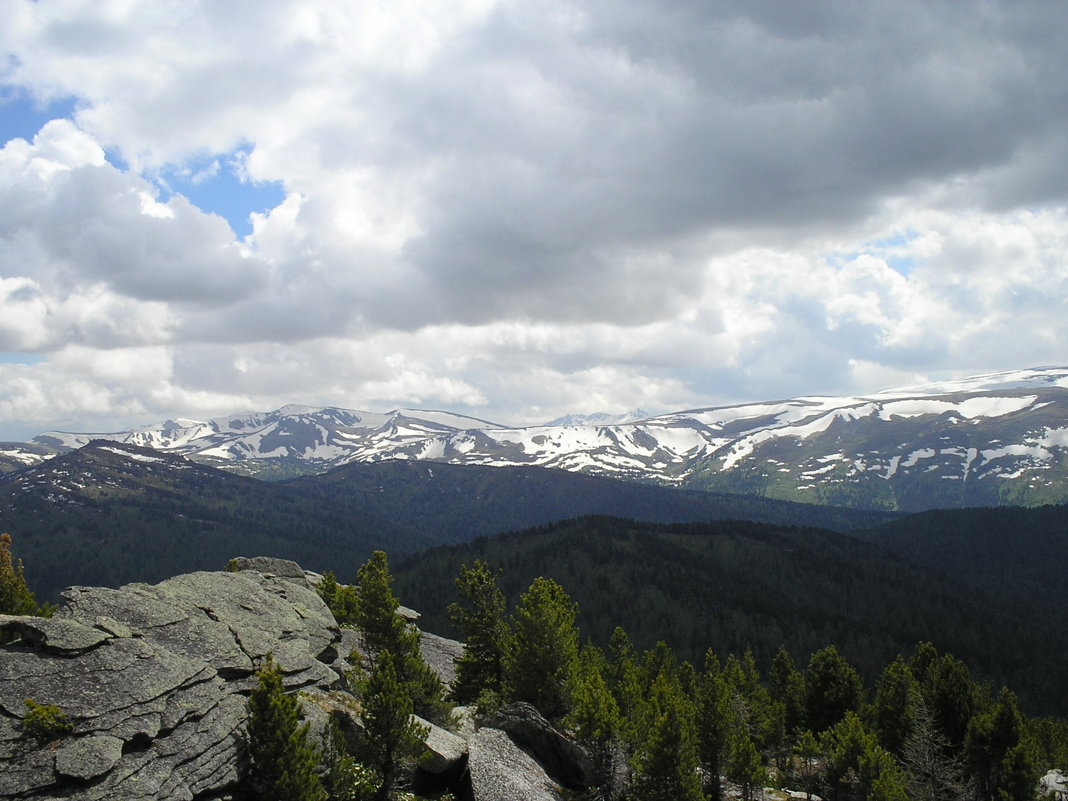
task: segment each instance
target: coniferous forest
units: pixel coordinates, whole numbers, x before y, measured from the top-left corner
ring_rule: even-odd
[[[614,626],[603,645],[590,640],[579,621],[592,618],[558,581],[537,575],[512,603],[507,601],[508,572],[479,559],[461,565],[453,581],[456,599],[446,611],[466,645],[451,695],[454,702],[473,704],[479,715],[489,715],[508,702],[528,702],[588,750],[595,768],[590,797],[628,799],[684,799],[757,798],[766,786],[786,787],[835,801],[927,799],[1001,801],[1034,799],[1037,778],[1049,768],[1068,766],[1068,725],[1062,718],[1025,716],[1013,689],[979,680],[965,660],[924,640],[878,664],[868,664],[869,679],[832,643],[796,656],[781,644],[763,667],[750,648],[740,651],[708,647],[694,660],[662,640],[642,649],[622,626]],[[335,590],[331,603],[344,615],[343,593]],[[579,521],[595,531],[617,521]]]
[[[639,650],[665,640],[681,658],[698,663],[709,646],[721,653],[752,651],[758,664],[768,666],[781,645],[799,658],[832,643],[855,665],[866,682],[873,682],[886,664],[921,641],[928,641],[966,661],[983,683],[1012,686],[1026,708],[1036,713],[1068,714],[1068,654],[1050,633],[1062,630],[1063,613],[1051,608],[1036,616],[1032,607],[916,564],[862,539],[826,531],[740,522],[657,525],[613,518],[593,517],[433,550],[397,563],[397,590],[407,603],[424,613],[427,630],[456,635],[440,599],[454,599],[453,578],[462,566],[480,559],[503,571],[500,585],[512,604],[536,576],[554,576],[580,605],[579,626],[597,645],[606,646],[616,625],[624,627]]]

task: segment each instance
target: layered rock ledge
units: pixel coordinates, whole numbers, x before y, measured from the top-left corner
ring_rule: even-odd
[[[222,797],[235,785],[244,766],[242,743],[247,694],[255,683],[255,672],[269,651],[281,667],[287,688],[333,689],[342,681],[339,649],[342,634],[333,617],[295,563],[287,563],[278,572],[204,572],[181,575],[156,585],[131,584],[118,589],[75,587],[64,592],[67,603],[50,619],[0,615],[0,797],[89,801],[93,799],[168,799],[176,801]],[[50,742],[28,736],[23,727],[27,699],[61,708],[70,722],[70,732]]]

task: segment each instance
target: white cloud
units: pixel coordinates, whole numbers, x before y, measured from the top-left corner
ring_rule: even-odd
[[[817,392],[869,390],[868,380],[1063,362],[1068,144],[1068,67],[1053,6],[990,3],[971,10],[919,2],[853,6],[712,2],[492,2],[345,4],[315,0],[266,0],[260,4],[59,0],[11,0],[0,39],[7,58],[0,80],[42,98],[75,97],[74,120],[50,122],[31,141],[13,140],[0,149],[0,348],[45,355],[41,365],[1,365],[12,381],[3,419],[74,419],[80,391],[87,419],[228,412],[227,404],[440,405],[507,420],[549,418],[564,412],[661,408]],[[239,242],[225,220],[155,188],[165,174],[197,183],[226,168],[248,180],[282,182],[286,201],[254,219],[252,235]],[[95,367],[75,371],[71,354]]]

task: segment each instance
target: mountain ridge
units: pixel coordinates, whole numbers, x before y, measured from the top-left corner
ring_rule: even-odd
[[[1012,504],[1033,505],[1068,500],[1068,368],[1048,367],[1011,371],[847,397],[816,396],[685,410],[621,422],[597,416],[568,416],[563,423],[515,428],[445,411],[401,409],[381,414],[328,407],[287,406],[274,411],[230,416],[207,421],[175,420],[106,435],[108,439],[172,451],[233,472],[272,478],[322,472],[347,463],[403,460],[496,466],[531,465],[686,488],[755,495],[793,501],[905,511],[945,507]],[[6,458],[10,468],[42,457],[42,447],[58,451],[86,444],[102,435],[48,432],[33,439],[35,453],[0,447],[0,463]]]

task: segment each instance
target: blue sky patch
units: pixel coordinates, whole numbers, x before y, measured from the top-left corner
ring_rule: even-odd
[[[910,243],[916,236],[914,232],[909,232],[866,242],[862,248],[854,251],[830,253],[826,257],[827,263],[839,268],[863,255],[868,255],[883,259],[892,269],[905,276],[909,275],[916,265],[916,261],[913,256],[904,254],[899,255],[894,252],[907,248]]]
[[[226,154],[215,155],[191,160],[181,165],[171,166],[162,171],[157,181],[161,189],[160,201],[164,202],[175,194],[182,194],[200,209],[217,214],[225,218],[238,236],[243,237],[253,232],[249,214],[266,212],[280,204],[286,198],[282,182],[267,182],[257,183],[242,179],[242,164],[248,153],[248,148],[244,147]]]
[[[0,146],[13,139],[20,138],[31,141],[43,125],[53,119],[72,118],[77,101],[73,98],[67,98],[44,105],[26,95],[24,91],[8,86],[0,86]]]
[[[38,364],[45,361],[45,356],[41,354],[21,352],[4,352],[0,351],[0,363],[5,364]]]

